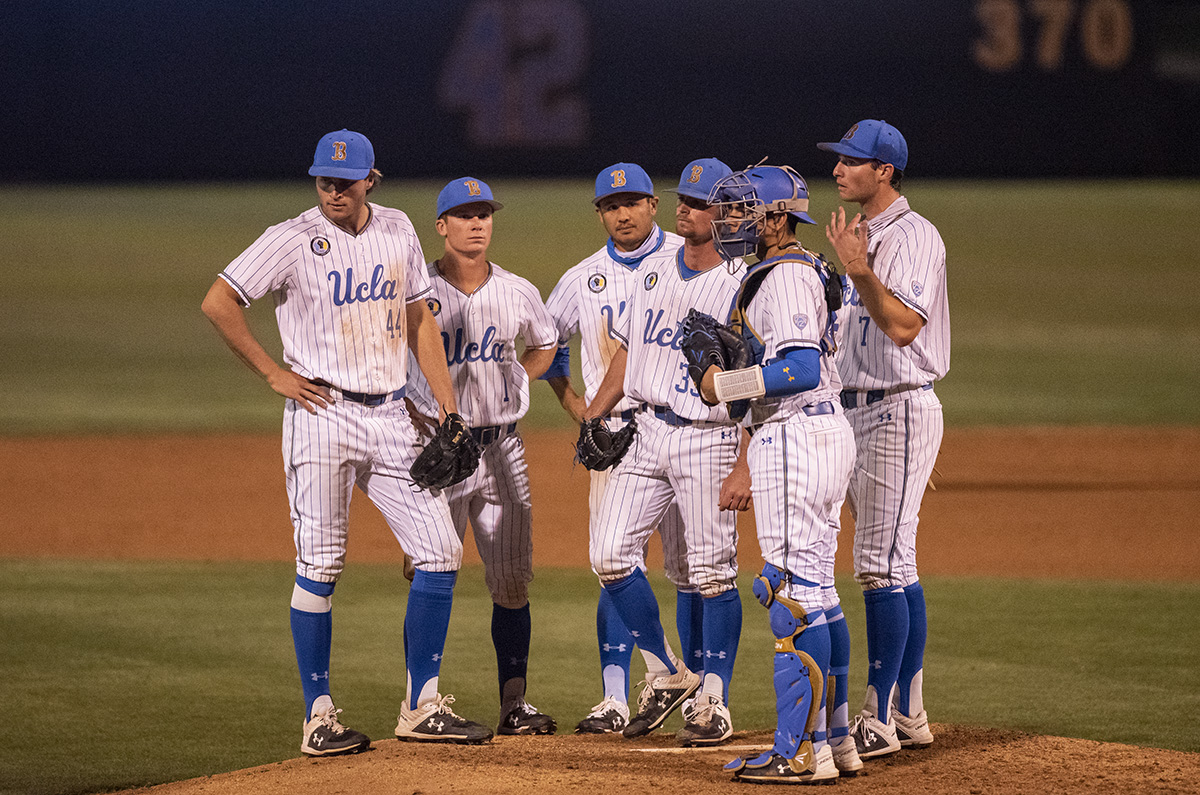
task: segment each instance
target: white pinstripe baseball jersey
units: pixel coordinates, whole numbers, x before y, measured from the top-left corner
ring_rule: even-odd
[[[944,244],[936,228],[927,220],[910,209],[907,199],[901,196],[879,215],[869,221],[868,232],[869,241],[868,260],[876,276],[903,303],[921,316],[926,323],[913,342],[904,348],[899,347],[878,328],[849,280],[843,295],[843,308],[839,313],[841,344],[835,357],[846,388],[857,390],[894,389],[898,387],[917,387],[941,379],[949,370],[950,332]]]
[[[735,259],[733,270],[725,263],[703,272],[688,271],[682,262],[683,248],[670,252],[659,252],[644,260],[627,299],[626,307],[612,331],[629,349],[629,364],[626,369],[624,387],[626,397],[635,401],[670,407],[678,416],[693,420],[715,422],[731,422],[726,404],[708,407],[703,403],[687,371],[687,362],[680,349],[681,340],[676,337],[679,326],[691,307],[722,320],[740,284],[745,263]]]
[[[331,223],[316,206],[297,217],[270,227],[219,275],[234,288],[245,305],[272,291],[285,360],[294,372],[306,378],[321,379],[341,389],[372,394],[391,392],[405,386],[408,354],[405,304],[424,295],[430,289],[419,240],[405,212],[369,203],[371,218],[357,237]]]
[[[643,267],[631,268],[613,259],[606,246],[565,272],[547,299],[546,306],[557,326],[560,344],[565,344],[577,332],[581,337],[581,354],[586,400],[589,404],[595,395],[611,360],[622,343],[612,333],[625,309],[631,289],[638,284]],[[651,233],[651,239],[662,236],[655,255],[672,253],[682,245],[683,239],[679,236],[656,227]],[[636,402],[626,396],[614,410],[621,411],[634,407]]]
[[[529,408],[530,390],[528,378],[517,357],[515,338],[520,337],[527,348],[540,349],[556,346],[558,331],[535,286],[527,280],[492,263],[490,276],[471,294],[464,293],[439,274],[435,262],[427,267],[431,289],[426,299],[439,325],[460,415],[471,426],[507,425],[523,416]],[[420,411],[430,416],[437,416],[437,404],[413,357],[410,396]]]
[[[746,317],[751,327],[761,335],[764,346],[763,363],[771,361],[782,351],[792,348],[820,349],[823,337],[830,345],[834,340],[822,284],[816,269],[802,262],[783,261],[769,272],[746,310]],[[821,355],[820,360],[820,382],[812,390],[775,398],[762,397],[751,401],[746,422],[755,425],[771,420],[783,420],[797,415],[804,407],[827,401],[837,401],[841,386],[838,370],[832,357]]]

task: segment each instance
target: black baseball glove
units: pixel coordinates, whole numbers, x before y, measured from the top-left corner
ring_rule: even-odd
[[[678,336],[681,341],[681,350],[688,363],[688,373],[699,392],[702,379],[709,367],[715,365],[724,371],[741,369],[750,366],[753,360],[751,350],[743,337],[711,316],[692,308],[679,326]],[[705,405],[715,405],[705,400]]]
[[[456,413],[450,413],[438,428],[430,442],[420,453],[410,468],[410,475],[419,488],[442,489],[463,481],[473,473],[478,466],[481,450],[461,416]]]
[[[633,437],[637,430],[636,420],[631,419],[624,427],[615,432],[610,431],[602,418],[594,418],[582,425],[579,438],[576,444],[577,459],[589,470],[597,471],[607,469],[619,462],[627,450]]]

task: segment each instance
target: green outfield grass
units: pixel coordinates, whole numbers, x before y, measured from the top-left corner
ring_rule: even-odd
[[[288,626],[289,564],[123,563],[0,561],[0,675],[6,683],[7,720],[1,722],[0,793],[34,795],[90,792],[170,781],[296,757],[302,706]],[[931,633],[926,658],[925,696],[933,720],[1013,729],[1200,752],[1200,726],[1185,717],[1200,709],[1200,587],[925,577]],[[334,693],[347,721],[375,738],[390,738],[404,688],[401,628],[407,585],[394,565],[353,564],[339,584],[335,610]],[[594,630],[596,580],[586,571],[541,570],[532,587],[534,638],[530,664],[530,699],[569,731],[601,694]],[[477,565],[461,572],[441,682],[461,714],[488,724],[497,720],[495,662],[490,640],[490,602]],[[745,622],[731,697],[736,729],[773,728],[772,643],[764,612],[746,588],[742,588]],[[856,708],[865,677],[862,601],[853,582],[839,582],[852,635],[851,700]],[[660,576],[652,576],[667,626],[673,623],[674,593]],[[676,714],[665,727],[672,732],[683,724]]]
[[[952,371],[939,387],[949,424],[1197,424],[1200,412],[1200,269],[1195,260],[1195,219],[1200,210],[1200,182],[951,182],[910,180],[907,192],[914,206],[938,225],[948,246],[953,339]],[[198,309],[215,274],[268,226],[312,206],[315,192],[305,178],[287,184],[20,188],[0,195],[0,214],[7,230],[0,268],[7,295],[0,318],[0,374],[11,389],[0,407],[0,433],[271,429],[280,423],[281,402],[228,353]],[[505,208],[498,214],[492,259],[528,277],[547,295],[563,270],[602,246],[604,235],[589,201],[592,188],[588,180],[491,181]],[[432,209],[440,183],[385,182],[373,198],[409,211],[430,259],[441,251]],[[535,385],[530,423],[559,426],[567,422],[547,386]],[[269,299],[251,308],[253,324],[272,351],[280,349]],[[825,175],[813,175],[813,216],[823,223],[837,200]],[[659,220],[673,229],[673,196],[664,192]],[[810,247],[829,250],[819,226],[801,234]]]

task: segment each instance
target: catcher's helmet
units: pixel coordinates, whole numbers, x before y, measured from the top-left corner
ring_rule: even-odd
[[[714,184],[708,199],[709,204],[720,207],[719,217],[713,221],[714,244],[726,260],[754,252],[761,234],[761,222],[768,214],[785,212],[803,223],[816,224],[808,215],[809,196],[805,180],[790,166],[757,166],[728,175]]]

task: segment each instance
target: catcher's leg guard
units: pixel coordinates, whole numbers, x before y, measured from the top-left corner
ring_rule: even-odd
[[[813,763],[813,747],[814,735],[819,728],[818,721],[824,701],[824,664],[818,662],[809,652],[797,647],[796,643],[814,621],[824,616],[819,610],[807,614],[799,603],[777,594],[770,610],[771,627],[775,637],[774,681],[777,700],[777,729],[775,735],[774,751],[789,760],[794,771],[801,772]]]

